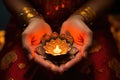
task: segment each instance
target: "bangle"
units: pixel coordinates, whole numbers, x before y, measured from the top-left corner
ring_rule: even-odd
[[[88,7],[84,7],[77,11],[77,14],[81,15],[84,19],[84,21],[85,23],[90,25],[91,23],[92,25],[92,20],[93,22],[94,18],[96,18],[96,14],[91,7],[87,6]]]
[[[30,19],[35,17],[40,16],[36,10],[32,8],[28,7],[24,7],[22,10],[22,12],[18,13],[20,18],[21,18],[26,22],[28,23]]]

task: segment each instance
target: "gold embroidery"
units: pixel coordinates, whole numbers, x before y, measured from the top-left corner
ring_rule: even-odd
[[[0,69],[2,69],[3,70],[8,68],[10,64],[15,62],[17,60],[17,56],[15,52],[13,51],[11,51],[7,53],[2,59],[0,63]]]
[[[110,62],[109,60],[109,64],[108,62],[110,68],[114,71],[115,71],[116,75],[116,77],[120,79],[120,62],[115,58],[113,58]]]
[[[104,69],[100,68],[102,69],[98,69],[98,72],[102,73],[103,71],[104,73]]]
[[[91,72],[91,68],[90,70],[89,66],[85,67],[81,67],[83,68],[79,71],[84,74],[89,74]]]
[[[8,80],[14,80],[11,76]]]
[[[21,69],[25,68],[27,66],[23,63],[19,63],[21,64],[18,64],[18,67]]]
[[[97,42],[93,42],[93,44],[89,52],[90,53],[94,53],[100,51],[102,47],[100,46],[102,45],[95,43]]]

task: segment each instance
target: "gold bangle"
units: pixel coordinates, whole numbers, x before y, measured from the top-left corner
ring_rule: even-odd
[[[85,23],[90,24],[91,24],[94,19],[96,18],[96,14],[91,7],[88,6],[86,7],[81,8],[78,12],[77,10],[78,13],[77,14],[79,13],[85,20],[84,19]]]
[[[19,13],[20,18],[21,18],[26,22],[28,23],[30,19],[40,15],[38,13],[35,9],[29,7],[25,7],[23,8],[21,13]]]

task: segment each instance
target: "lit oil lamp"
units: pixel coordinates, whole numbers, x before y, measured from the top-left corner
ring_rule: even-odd
[[[51,39],[50,42],[46,42],[46,45],[42,47],[44,48],[46,53],[49,54],[53,55],[54,56],[58,56],[67,54],[67,53],[70,49],[71,46],[70,43],[67,43],[66,40],[61,40],[59,37],[55,39]]]
[[[38,53],[44,57],[42,58],[49,60],[54,63],[58,65],[65,63],[74,57],[75,55],[78,51],[78,49],[74,47],[73,47],[72,43],[73,45],[73,38],[71,36],[67,36],[63,34],[62,35],[58,35],[58,34],[54,32],[51,36],[45,35],[42,40],[42,45],[38,48],[37,49],[37,53]]]
[[[56,55],[60,55],[60,54],[62,51],[57,44],[55,48],[53,51],[55,54]]]

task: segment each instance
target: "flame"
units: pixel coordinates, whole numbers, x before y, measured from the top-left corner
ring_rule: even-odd
[[[46,42],[46,45],[42,47],[44,48],[46,53],[49,54],[50,54],[54,56],[62,55],[67,54],[67,52],[70,48],[70,44],[65,41],[67,40],[62,40],[59,38],[55,39],[56,40],[52,39],[51,38],[50,42]]]
[[[55,54],[60,54],[62,52],[62,48],[61,50],[58,45],[57,45],[53,51]]]

